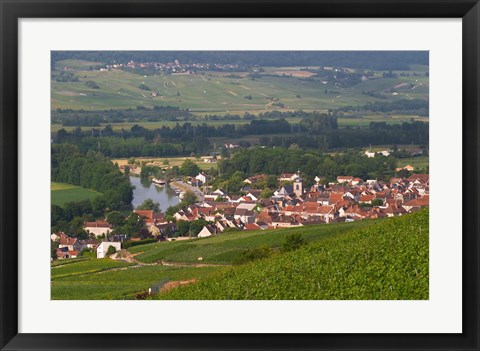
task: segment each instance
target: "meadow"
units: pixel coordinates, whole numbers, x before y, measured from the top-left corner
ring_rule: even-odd
[[[73,201],[79,201],[83,200],[92,199],[101,193],[92,190],[83,188],[78,186],[62,183],[51,182],[51,203],[62,207],[65,203]]]
[[[161,105],[177,106],[198,113],[220,113],[263,112],[280,108],[275,103],[283,104],[281,110],[315,110],[325,112],[331,108],[362,105],[367,102],[386,101],[379,98],[363,95],[362,91],[373,91],[388,95],[390,101],[404,99],[415,99],[428,97],[428,77],[420,76],[404,76],[396,78],[381,78],[382,72],[376,72],[376,79],[367,80],[348,88],[342,88],[329,83],[308,80],[298,75],[298,68],[266,68],[266,72],[259,78],[252,79],[247,77],[235,78],[220,72],[200,72],[196,74],[160,74],[153,76],[144,76],[120,70],[103,71],[95,70],[88,70],[89,63],[82,63],[75,59],[75,63],[58,61],[57,67],[62,68],[66,66],[79,78],[79,82],[60,82],[52,81],[51,98],[52,109],[90,109],[94,110],[135,108],[139,106],[150,107]],[[99,88],[90,88],[84,84],[88,81],[94,81]],[[138,89],[142,84],[152,91]],[[158,96],[152,96],[151,91],[158,92]],[[396,91],[395,96],[390,93],[391,89]],[[272,70],[281,73],[272,75]],[[422,73],[429,69],[425,67]]]

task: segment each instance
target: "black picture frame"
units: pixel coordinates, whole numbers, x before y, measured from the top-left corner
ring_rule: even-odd
[[[1,289],[0,308],[0,350],[58,350],[62,349],[89,350],[174,350],[190,349],[203,350],[255,349],[260,350],[288,349],[371,350],[479,350],[479,306],[478,301],[479,265],[478,178],[479,122],[479,26],[480,6],[476,0],[421,0],[417,1],[381,0],[320,0],[280,1],[158,0],[89,1],[85,0],[64,1],[52,0],[24,1],[0,0],[1,22],[1,41],[0,152],[1,156],[0,175],[0,231],[0,285]],[[175,334],[24,334],[18,333],[18,246],[17,242],[18,224],[18,121],[18,18],[107,18],[111,17],[160,18],[228,17],[265,18],[283,17],[312,18],[462,18],[463,92],[462,115],[463,207],[463,272],[463,332],[459,334]]]

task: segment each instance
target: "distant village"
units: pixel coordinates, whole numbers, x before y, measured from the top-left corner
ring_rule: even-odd
[[[178,223],[181,221],[192,222],[203,219],[206,223],[196,237],[201,238],[217,235],[233,235],[239,231],[264,230],[273,232],[279,228],[287,228],[318,224],[324,224],[340,222],[350,222],[388,217],[400,216],[417,211],[429,205],[429,174],[414,174],[406,178],[391,178],[388,182],[371,179],[361,179],[346,175],[337,177],[336,182],[327,183],[322,176],[315,177],[313,186],[305,187],[301,172],[285,173],[278,177],[279,184],[288,184],[280,186],[269,198],[260,198],[262,190],[256,188],[256,183],[267,178],[267,174],[258,174],[244,179],[243,195],[233,195],[222,189],[212,189],[207,192],[210,176],[203,172],[189,179],[184,185],[197,196],[197,202],[180,209],[168,220],[165,213],[148,210],[133,210],[143,218],[147,229],[151,237],[158,241],[189,240],[196,236],[178,236]],[[55,251],[56,258],[77,258],[84,249],[96,251],[96,258],[106,257],[111,246],[118,252],[126,240],[133,241],[141,239],[129,238],[125,235],[112,235],[112,225],[105,220],[98,220],[94,222],[84,222],[84,229],[89,235],[89,239],[83,240],[70,237],[64,233],[52,233],[51,240],[58,243],[58,247]],[[408,165],[405,169],[414,168]]]
[[[108,64],[100,68],[101,71],[119,69],[152,69],[158,72],[175,73],[180,74],[178,73],[190,74],[198,70],[206,71],[210,70],[223,71],[236,71],[240,67],[236,64],[198,63],[181,64],[177,59],[175,61],[166,63],[158,62],[141,62],[129,61],[127,64],[119,63]]]

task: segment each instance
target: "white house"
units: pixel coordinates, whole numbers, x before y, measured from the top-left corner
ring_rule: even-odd
[[[219,230],[216,226],[212,225],[207,225],[205,226],[204,226],[197,236],[197,237],[201,238],[204,237],[208,237],[216,234]]]
[[[202,183],[202,185],[207,183],[209,179],[209,176],[204,173],[205,172],[200,172],[195,178]]]
[[[348,182],[352,181],[353,177],[351,176],[338,176],[337,178],[337,182],[341,184],[344,183],[350,183]]]
[[[98,237],[103,235],[107,235],[111,230],[111,226],[108,222],[104,221],[97,221],[93,222],[85,222],[84,229],[86,231],[91,234],[95,235],[95,237]]]
[[[280,181],[293,181],[297,178],[299,178],[299,174],[297,173],[282,173],[278,179]]]
[[[97,258],[103,258],[105,257],[109,247],[112,246],[118,251],[121,250],[121,243],[119,242],[103,242],[98,246],[97,251]]]

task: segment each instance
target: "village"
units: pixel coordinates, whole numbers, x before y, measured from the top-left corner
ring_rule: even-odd
[[[315,177],[313,186],[306,187],[300,171],[293,173],[283,173],[278,178],[279,184],[283,184],[268,198],[261,198],[262,189],[256,189],[256,183],[266,179],[269,175],[259,174],[244,179],[243,195],[233,195],[222,189],[211,189],[208,185],[210,177],[202,171],[195,177],[190,177],[184,184],[187,192],[196,197],[196,201],[180,208],[171,216],[152,210],[132,210],[142,219],[150,241],[163,241],[188,240],[219,235],[233,235],[240,231],[271,231],[274,236],[275,229],[341,222],[351,222],[388,217],[400,216],[417,211],[429,205],[429,174],[414,174],[406,178],[393,177],[388,182],[371,179],[364,180],[350,176],[338,176],[335,182],[326,182],[322,176]],[[142,239],[115,232],[112,224],[104,219],[84,223],[84,229],[90,238],[82,240],[61,232],[51,234],[51,240],[58,245],[53,254],[59,259],[79,257],[84,250],[96,253],[95,257],[102,258],[122,249],[125,242],[143,241]],[[182,222],[194,223],[205,223],[198,232],[180,233],[179,227]]]

